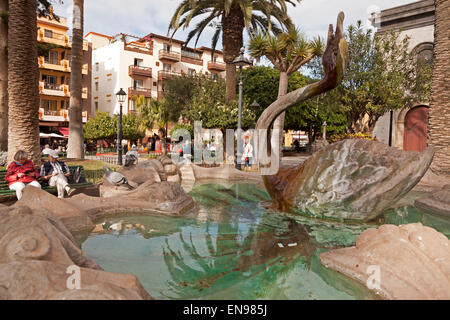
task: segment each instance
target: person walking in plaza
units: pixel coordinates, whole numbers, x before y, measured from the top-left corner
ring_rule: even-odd
[[[46,144],[42,152],[43,157],[44,156],[48,156],[52,151],[52,149],[51,149],[49,144]]]
[[[32,161],[28,159],[28,155],[24,150],[20,150],[15,153],[14,160],[8,167],[7,170],[7,174],[5,175],[5,179],[9,186],[10,190],[16,191],[16,196],[19,201],[22,197],[22,192],[24,188],[28,185],[38,188],[41,188],[41,186],[37,179],[39,175]]]
[[[41,179],[49,182],[50,187],[57,187],[58,194],[58,198],[64,198],[65,190],[69,196],[71,196],[76,189],[71,188],[68,182],[68,178],[70,175],[70,171],[67,165],[63,162],[58,160],[59,158],[58,152],[55,150],[49,154],[49,161],[43,164],[41,168],[40,175]]]
[[[253,156],[253,147],[249,140],[250,139],[245,139],[244,145],[245,143],[244,150],[242,157],[242,161],[244,162],[244,167],[246,168],[251,167],[252,158]]]

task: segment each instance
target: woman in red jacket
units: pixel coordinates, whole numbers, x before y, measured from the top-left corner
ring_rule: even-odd
[[[28,185],[39,188],[41,188],[41,186],[37,180],[39,174],[37,170],[36,170],[32,161],[28,159],[28,155],[25,151],[19,150],[14,157],[14,161],[8,166],[7,173],[5,179],[8,183],[10,189],[15,190],[18,200],[20,200],[22,196],[22,192],[24,188]]]

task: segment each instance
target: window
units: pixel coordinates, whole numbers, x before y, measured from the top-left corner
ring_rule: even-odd
[[[163,45],[164,51],[170,52],[171,50],[171,46],[168,44],[164,43]]]
[[[57,103],[59,103],[55,100],[41,100],[41,108],[48,111],[56,111],[58,110]]]
[[[143,61],[144,60],[135,58],[134,61],[134,66],[141,67],[143,66]]]
[[[188,75],[191,76],[195,76],[196,72],[195,69],[188,69]]]
[[[98,112],[99,108],[98,102],[95,102],[95,111]]]
[[[45,57],[45,62],[51,64],[58,64],[58,52],[56,51],[50,51],[47,57]]]
[[[42,81],[43,81],[50,84],[57,84],[57,78],[56,76],[44,75],[46,74],[42,75]]]
[[[213,80],[217,80],[218,78],[218,74],[212,73],[211,76],[212,81]]]
[[[168,64],[164,63],[163,67],[164,71],[168,71],[169,73],[171,70],[171,64]]]
[[[61,102],[61,106],[60,109],[68,109],[69,105],[69,101],[62,100]]]
[[[129,112],[132,113],[135,111],[135,102],[132,98],[130,101],[129,99]]]
[[[134,89],[143,88],[143,80],[137,79],[135,79],[134,82]]]
[[[96,71],[99,71],[99,64],[97,61],[95,65],[96,65]]]
[[[44,32],[44,36],[48,38],[53,38],[53,31],[45,29]]]
[[[99,89],[99,82],[95,82],[95,90],[98,91]]]

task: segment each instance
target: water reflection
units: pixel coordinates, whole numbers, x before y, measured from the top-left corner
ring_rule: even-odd
[[[319,257],[320,253],[329,249],[353,245],[360,232],[375,225],[363,224],[346,225],[342,223],[317,220],[295,214],[282,214],[269,211],[264,204],[269,198],[266,192],[254,184],[243,184],[227,186],[216,184],[204,184],[193,188],[190,193],[197,204],[197,209],[191,215],[183,217],[172,217],[148,215],[131,215],[113,218],[101,222],[82,245],[89,258],[93,259],[108,271],[136,274],[143,285],[154,298],[171,299],[371,299],[376,298],[362,285],[321,265]],[[441,221],[414,210],[406,204],[387,214],[385,220],[389,223],[399,224],[412,220],[444,225]]]

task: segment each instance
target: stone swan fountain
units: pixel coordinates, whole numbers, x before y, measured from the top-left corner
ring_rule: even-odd
[[[279,160],[273,157],[270,148],[271,137],[259,137],[258,156],[261,166],[260,170],[267,190],[271,196],[274,208],[283,211],[294,209],[306,211],[314,216],[324,218],[352,219],[367,221],[375,218],[412,189],[420,180],[429,168],[435,152],[430,148],[425,153],[400,151],[377,142],[360,140],[346,140],[326,147],[302,164],[293,166],[280,165],[277,173],[271,173],[267,165]],[[258,120],[256,128],[259,135],[269,133],[275,119],[290,107],[334,88],[341,82],[348,62],[348,46],[343,36],[343,29],[344,12],[338,14],[336,30],[330,24],[327,46],[323,56],[324,78],[317,82],[301,88],[283,96],[266,109]],[[269,146],[264,148],[266,141]]]

